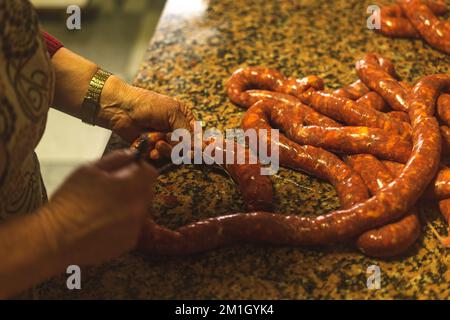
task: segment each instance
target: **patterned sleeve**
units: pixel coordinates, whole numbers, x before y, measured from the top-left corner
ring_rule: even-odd
[[[54,53],[57,48],[61,46],[57,40],[53,41],[41,33],[37,14],[28,0],[0,0],[0,220],[4,219],[16,214],[32,212],[44,203],[45,195],[39,168],[39,163],[34,150],[43,135],[55,80],[49,53],[49,49]]]
[[[60,42],[60,41],[48,33],[44,31],[42,31],[42,35],[44,39],[44,40],[51,58],[61,47],[65,46]]]

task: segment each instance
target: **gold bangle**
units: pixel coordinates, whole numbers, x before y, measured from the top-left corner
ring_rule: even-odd
[[[100,109],[100,98],[102,90],[106,81],[112,74],[109,72],[99,68],[91,79],[88,90],[81,106],[81,120],[85,123],[95,125],[96,118],[98,113]]]

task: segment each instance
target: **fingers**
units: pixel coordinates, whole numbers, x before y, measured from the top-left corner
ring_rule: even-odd
[[[124,149],[122,150],[118,150],[111,152],[95,162],[94,161],[94,166],[102,170],[109,172],[117,170],[135,161],[136,159],[136,151],[128,149]]]
[[[170,159],[172,150],[172,146],[170,144],[163,140],[159,140],[155,145],[155,148],[158,152],[163,158]]]
[[[186,105],[182,103],[177,101],[178,105],[177,107],[173,107],[168,110],[168,119],[170,131],[177,129],[186,129],[192,132],[193,126],[193,117]]]
[[[144,187],[145,191],[146,190],[152,189],[158,175],[156,169],[145,161],[135,161],[127,166],[123,167],[116,171],[111,174],[116,178],[131,181],[134,187],[140,188]]]
[[[94,163],[94,166],[102,170],[110,173],[119,178],[131,179],[146,185],[153,184],[157,177],[157,171],[149,164],[144,161],[137,161],[137,154],[134,150],[125,149],[121,150],[117,150],[110,153]]]
[[[172,146],[166,141],[170,141],[170,134],[165,133],[161,132],[149,132],[143,134],[136,140],[132,143],[131,148],[137,150],[141,156],[145,159],[151,158],[149,159],[156,161],[164,158],[166,159],[170,158]]]
[[[172,147],[169,143],[163,140],[159,140],[154,146],[154,148],[149,151],[149,156],[150,160],[157,161],[163,159],[170,159],[171,155]]]

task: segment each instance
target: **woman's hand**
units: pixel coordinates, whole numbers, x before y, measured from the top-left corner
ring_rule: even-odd
[[[148,131],[153,131],[170,132],[176,129],[181,128],[192,130],[193,126],[194,118],[188,106],[176,99],[147,90],[129,85],[112,75],[107,81],[103,89],[100,102],[101,108],[97,118],[97,123],[102,126],[112,130],[126,140],[130,142],[134,140],[141,134]]]
[[[68,264],[96,264],[118,256],[123,253],[135,247],[153,198],[153,189],[157,175],[155,170],[148,163],[135,161],[136,155],[124,150],[113,152],[96,162],[81,167],[73,173],[55,193],[43,212],[43,225],[46,229],[50,245],[56,253]]]
[[[100,110],[95,124],[112,130],[130,143],[141,134],[148,131],[155,131],[170,132],[178,128],[191,129],[194,118],[188,107],[183,103],[173,98],[140,88],[129,85],[116,76],[112,75],[106,81],[100,96]],[[56,76],[54,101],[53,106],[61,111],[79,118],[81,117],[81,106],[92,78],[98,68],[96,64],[74,53],[66,48],[61,48],[51,57]]]
[[[81,167],[72,174],[56,192],[49,203],[34,213],[13,218],[0,224],[0,298],[10,297],[33,285],[62,272],[71,264],[80,265],[97,264],[116,257],[135,247],[141,234],[153,197],[153,188],[156,178],[156,172],[149,164],[136,160],[136,155],[127,150],[113,152],[96,162]]]

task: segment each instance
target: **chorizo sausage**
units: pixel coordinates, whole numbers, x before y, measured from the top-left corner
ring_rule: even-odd
[[[437,113],[439,118],[445,125],[449,126],[450,124],[450,94],[441,94],[438,99],[437,106]]]
[[[293,96],[281,93],[262,90],[246,90],[247,101],[252,104],[245,107],[249,107],[257,102],[261,100],[266,100],[266,99],[279,101],[292,107],[301,108],[303,116],[303,120],[305,125],[317,125],[331,127],[339,127],[343,125],[330,118],[318,112],[312,108],[304,104],[297,98]]]
[[[344,157],[344,161],[354,170],[359,174],[368,188],[369,192],[373,197],[376,193],[380,190],[393,181],[393,176],[387,168],[376,158],[372,155],[366,154],[359,154],[357,155],[349,155]]]
[[[440,170],[436,176],[432,181],[424,194],[428,198],[441,200],[450,198],[450,169],[446,166],[442,166]]]
[[[261,165],[259,162],[253,163],[249,162],[250,156],[250,150],[246,148],[244,154],[245,160],[243,164],[238,163],[236,149],[232,150],[228,149],[225,143],[215,145],[213,156],[218,152],[222,152],[222,159],[225,159],[227,152],[231,153],[234,160],[231,164],[225,163],[220,165],[233,179],[237,184],[243,197],[244,202],[248,211],[261,210],[268,210],[272,208],[273,194],[273,190],[272,183],[269,177],[261,174]],[[170,158],[171,146],[165,141],[167,137],[164,133],[156,132],[143,134],[131,144],[131,148],[139,151],[143,157],[154,161],[159,160],[163,157]],[[155,153],[156,149],[160,152]]]
[[[389,116],[398,120],[409,123],[409,117],[407,113],[402,111],[391,111],[387,113]]]
[[[356,100],[360,98],[366,94],[370,92],[370,89],[359,79],[347,86],[336,90],[333,93],[340,96],[343,96],[352,100]]]
[[[444,125],[440,127],[440,130],[442,138],[442,145],[443,153],[446,154],[450,154],[450,127]]]
[[[354,101],[347,98],[338,96],[321,91],[307,90],[308,104],[316,110],[338,121],[341,121],[349,125],[373,127],[374,128],[379,128],[392,133],[409,138],[411,133],[411,128],[409,124],[392,118],[385,114],[374,109],[367,109],[360,106]]]
[[[440,200],[450,198],[450,170],[447,166],[441,165],[441,167],[437,174],[432,180],[425,191],[424,190],[423,198],[428,199],[436,199]],[[383,160],[382,163],[392,172],[401,172],[405,166],[403,164],[393,161]]]
[[[380,111],[387,111],[388,106],[382,97],[375,92],[371,91],[361,80],[358,80],[346,87],[338,89],[332,92],[334,95],[341,96],[356,101],[361,107],[374,109]]]
[[[238,105],[249,107],[250,103],[255,103],[255,96],[248,93],[252,89],[264,89],[292,95],[296,97],[307,104],[318,102],[313,107],[321,113],[331,117],[339,121],[343,121],[353,125],[376,127],[384,129],[397,129],[398,134],[407,136],[410,131],[407,124],[400,123],[375,110],[364,111],[365,108],[355,104],[346,106],[344,101],[339,101],[323,105],[328,99],[322,99],[330,94],[315,91],[323,88],[323,81],[317,77],[311,76],[298,80],[284,77],[282,74],[274,70],[258,67],[250,67],[245,69],[240,69],[234,72],[227,83],[227,92],[231,100]],[[389,61],[380,57],[377,60],[379,67],[390,74],[395,74],[395,69]]]
[[[390,257],[398,255],[405,251],[416,241],[420,234],[420,223],[417,214],[417,209],[413,208],[410,213],[398,221],[381,227],[377,229],[367,231],[358,237],[356,243],[358,248],[367,255],[375,257]],[[393,181],[393,174],[379,161],[374,157],[370,155],[354,155],[346,157],[346,161],[362,178],[368,187],[369,191],[373,195]]]
[[[233,103],[241,106],[248,107],[257,101],[249,102],[248,90],[255,89],[273,91],[283,93],[300,97],[303,92],[310,88],[318,89],[323,89],[323,80],[315,76],[309,76],[302,79],[287,78],[278,71],[261,67],[249,67],[247,68],[242,68],[235,71],[226,83],[226,88],[228,96]]]
[[[406,90],[393,76],[382,68],[380,60],[384,59],[378,55],[373,53],[369,53],[363,58],[356,62],[356,71],[361,80],[372,90],[376,92],[383,97],[390,106],[395,110],[407,112],[406,99]]]
[[[259,114],[264,113],[274,125],[283,130],[288,138],[302,145],[309,145],[323,148],[332,151],[351,154],[360,153],[368,153],[376,155],[384,159],[388,159],[405,163],[408,159],[411,151],[412,146],[409,140],[397,135],[390,134],[378,128],[358,127],[337,127],[311,126],[303,126],[302,108],[298,105],[292,107],[277,101],[271,100],[263,100],[265,102],[257,103],[246,112]]]
[[[357,98],[356,102],[360,107],[372,109],[380,111],[385,111],[388,109],[388,105],[385,101],[380,95],[373,91],[370,91],[358,99]]]
[[[412,147],[410,140],[398,135],[390,134],[381,129],[364,127],[332,127],[308,126],[306,127],[298,126],[289,130],[287,136],[294,141],[301,144],[306,144],[326,149],[334,152],[350,154],[361,153],[372,154],[383,159],[387,159],[404,163],[408,160]]]
[[[388,6],[381,8],[381,27],[378,31],[387,36],[394,37],[420,38],[420,34],[413,25],[408,19],[399,4],[395,4]],[[446,13],[447,9],[445,3],[440,1],[423,1],[430,9],[434,14],[438,15],[442,15]]]
[[[400,175],[400,174],[403,170],[404,166],[405,165],[394,161],[383,160],[382,163],[389,171],[391,173],[396,177]]]
[[[238,184],[241,193],[246,207],[248,211],[269,210],[272,208],[273,196],[273,187],[269,176],[261,174],[261,164],[257,163],[253,164],[249,162],[251,150],[245,149],[245,164],[239,164],[236,159],[236,153],[234,153],[235,161],[231,164],[223,164],[222,166]],[[224,157],[225,158],[226,151],[224,148]]]
[[[189,254],[235,243],[245,242],[296,245],[322,245],[345,240],[358,235],[366,231],[400,219],[420,196],[436,172],[439,164],[441,145],[438,122],[433,116],[436,99],[442,87],[450,85],[450,78],[444,75],[436,75],[424,78],[415,85],[407,101],[413,132],[413,152],[401,174],[392,182],[371,198],[348,209],[340,210],[316,217],[301,217],[294,215],[284,215],[265,212],[257,212],[242,214],[233,214],[209,219],[187,225],[174,231],[155,225],[153,221],[149,221],[139,247],[148,252],[167,254]],[[320,163],[318,154],[309,153],[306,161],[316,171]],[[257,115],[246,119],[251,127],[261,124]],[[298,149],[292,148],[294,154],[301,154]],[[267,123],[263,123],[262,127],[271,126]]]
[[[280,134],[279,137],[279,157],[280,165],[303,171],[320,178],[330,181],[336,189],[342,207],[346,207],[362,201],[367,198],[368,192],[361,178],[357,175],[335,155],[322,149],[307,145],[301,146]],[[265,129],[269,133],[271,128],[271,123],[283,122],[277,109],[272,107],[277,103],[269,100],[260,100],[247,111],[244,116],[242,122],[242,127],[244,130],[253,129],[258,130]],[[268,143],[270,146],[270,135],[267,136]]]
[[[396,4],[380,8],[381,9],[380,29],[378,31],[387,36],[392,37],[397,37],[416,38],[420,37],[420,35],[415,28],[411,23],[405,16],[400,6]]]
[[[450,203],[450,199],[444,199],[446,200],[441,200],[439,203],[439,208],[441,213],[444,217],[446,221],[449,226],[448,227],[447,233],[447,237],[441,239],[441,243],[446,247],[450,247]]]
[[[439,16],[446,14],[448,10],[446,5],[445,0],[422,0],[424,4],[426,4],[430,9],[433,13]]]
[[[410,22],[420,34],[425,41],[433,47],[438,49],[446,53],[450,54],[450,22],[440,20],[433,12],[427,4],[420,0],[401,0],[399,3]]]

